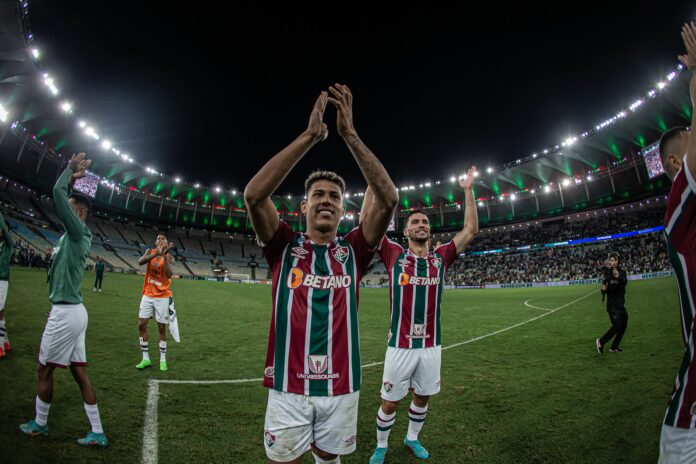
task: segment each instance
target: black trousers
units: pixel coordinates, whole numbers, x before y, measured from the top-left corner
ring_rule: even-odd
[[[611,349],[614,349],[619,347],[627,327],[628,315],[625,308],[621,307],[620,308],[608,307],[607,310],[612,326],[600,339],[600,343],[604,346],[613,338]]]
[[[96,274],[95,282],[93,287],[101,289],[102,287],[103,274],[97,273]]]

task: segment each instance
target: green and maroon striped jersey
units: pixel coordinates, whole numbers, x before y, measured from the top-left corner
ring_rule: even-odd
[[[312,396],[333,396],[351,393],[360,390],[361,376],[357,311],[359,283],[374,254],[367,244],[360,226],[352,230],[344,237],[337,237],[327,245],[314,244],[305,234],[295,232],[283,221],[269,243],[261,244],[266,259],[272,271],[273,309],[264,374],[264,386],[280,391]]]
[[[685,158],[681,169],[675,178],[668,199],[665,220],[665,233],[670,259],[676,274],[680,299],[682,334],[685,347],[685,352],[677,375],[673,392],[664,420],[665,425],[682,428],[696,428],[696,327],[694,319],[696,314],[696,184],[693,173],[689,172]]]
[[[390,292],[390,327],[387,346],[399,348],[427,348],[441,345],[441,330],[440,326],[442,293],[447,268],[452,264],[457,257],[456,245],[452,241],[440,246],[423,258],[418,257],[409,250],[405,250],[401,245],[384,237],[379,251],[379,255],[389,274]]]

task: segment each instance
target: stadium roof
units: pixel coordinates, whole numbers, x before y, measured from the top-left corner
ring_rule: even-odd
[[[139,164],[135,156],[118,151],[118,143],[100,139],[96,128],[83,121],[73,112],[69,96],[61,95],[60,84],[41,65],[40,52],[32,47],[33,38],[29,22],[27,1],[0,0],[0,116],[13,125],[11,129],[14,136],[23,137],[37,150],[44,151],[41,158],[60,165],[70,154],[98,141],[102,148],[89,153],[93,159],[93,170],[102,177],[105,188],[120,186],[170,198],[204,203],[222,198],[222,203],[240,195],[239,191],[189,183]],[[617,101],[617,114],[608,117],[599,115],[597,125],[580,134],[570,135],[567,140],[552,142],[533,154],[520,154],[519,160],[500,166],[479,166],[480,174],[475,184],[477,197],[489,199],[504,195],[532,190],[573,177],[584,177],[588,172],[604,169],[655,142],[663,131],[673,125],[687,125],[692,117],[687,74],[676,68],[662,83],[638,96],[633,104]],[[423,183],[404,185],[393,179],[400,190],[403,207],[415,202],[427,205],[451,202],[461,194],[455,180],[463,173],[453,173],[450,179],[430,179],[423,173]],[[295,196],[279,196],[276,203],[295,210],[304,192],[296,192]],[[347,201],[359,207],[361,192],[351,192]]]

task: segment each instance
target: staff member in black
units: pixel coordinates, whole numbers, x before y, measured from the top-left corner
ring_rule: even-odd
[[[93,292],[102,292],[102,282],[104,274],[105,267],[105,263],[102,256],[98,256],[98,260],[95,264],[95,280]]]
[[[627,283],[627,278],[626,271],[619,267],[619,255],[614,252],[609,255],[609,263],[610,267],[605,269],[601,290],[603,297],[603,301],[606,295],[607,309],[612,326],[602,337],[596,340],[596,348],[599,354],[603,354],[605,345],[613,338],[612,344],[610,348],[610,352],[623,352],[620,344],[627,327],[628,315],[625,308],[625,290]]]

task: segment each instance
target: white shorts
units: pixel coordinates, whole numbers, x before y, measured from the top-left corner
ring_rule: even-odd
[[[410,349],[404,348],[387,347],[385,359],[381,392],[382,399],[389,401],[399,401],[407,395],[410,387],[417,395],[430,396],[439,393],[440,389],[441,346],[435,347]]]
[[[153,317],[153,313],[157,322],[163,324],[169,324],[169,309],[170,301],[173,306],[173,300],[169,297],[159,298],[155,298],[147,296],[142,296],[142,297],[139,309],[139,318],[144,319],[148,319]]]
[[[88,315],[84,304],[60,304],[53,305],[42,336],[39,355],[39,362],[43,365],[51,365],[65,369],[68,365],[85,366],[87,362],[86,356],[85,337],[88,321]]]
[[[294,460],[301,456],[313,446],[327,453],[338,455],[345,455],[354,452],[356,448],[356,438],[359,392],[336,396],[306,396],[269,389],[269,395],[265,419],[264,444],[267,457],[273,461],[286,462]]]
[[[0,280],[0,312],[4,310],[4,308],[7,296],[9,285],[9,281],[4,280]]]
[[[658,464],[687,464],[696,462],[696,429],[692,428],[688,429],[674,427],[663,424],[660,439],[660,452]]]

